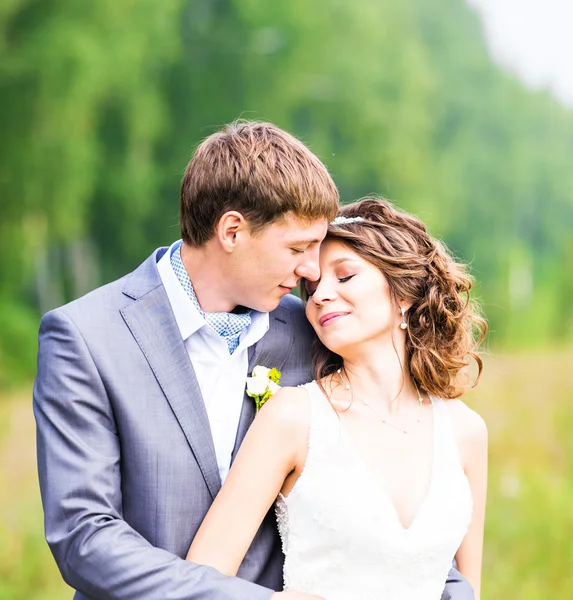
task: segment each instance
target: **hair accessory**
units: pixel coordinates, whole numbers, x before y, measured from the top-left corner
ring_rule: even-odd
[[[338,216],[329,224],[336,226],[344,225],[363,221],[364,219],[361,217],[352,217]]]
[[[400,310],[402,311],[402,321],[400,324],[400,329],[408,329],[408,321],[407,323],[406,318],[404,315],[406,314],[406,310],[403,306]]]

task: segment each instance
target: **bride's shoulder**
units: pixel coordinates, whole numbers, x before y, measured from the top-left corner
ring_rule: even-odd
[[[482,416],[461,400],[457,399],[445,400],[458,444],[462,453],[466,457],[470,457],[487,449],[488,433],[487,426]]]
[[[466,437],[482,437],[487,434],[487,426],[483,418],[479,413],[472,409],[463,401],[459,399],[449,399],[444,401],[447,407],[454,426],[460,433]]]
[[[258,417],[263,419],[276,428],[282,430],[286,430],[293,433],[299,431],[305,432],[308,428],[310,409],[310,400],[309,393],[305,386],[297,387],[284,387],[277,391],[263,406]]]

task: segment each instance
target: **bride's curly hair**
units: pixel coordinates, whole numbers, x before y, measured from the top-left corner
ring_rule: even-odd
[[[362,221],[329,226],[326,240],[338,240],[369,262],[379,268],[387,280],[393,299],[412,303],[407,312],[406,349],[406,369],[417,385],[433,395],[447,399],[459,397],[467,387],[460,382],[460,371],[473,359],[477,365],[478,371],[474,384],[480,379],[483,363],[476,350],[487,334],[487,323],[480,315],[475,300],[469,298],[474,279],[467,273],[467,266],[455,260],[443,244],[429,235],[424,224],[417,218],[397,209],[385,199],[369,197],[340,208],[339,215],[348,218],[361,216]],[[342,358],[329,350],[317,338],[314,354],[313,366],[316,381],[331,374],[342,366]],[[308,299],[304,284],[300,289],[304,299]]]

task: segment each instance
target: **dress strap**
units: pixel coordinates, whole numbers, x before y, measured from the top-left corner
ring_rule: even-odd
[[[448,407],[443,399],[435,397],[430,397],[433,406],[434,422],[434,455],[439,465],[446,465],[457,468],[461,468],[462,464],[458,444],[455,435]]]
[[[309,397],[310,409],[309,449],[308,454],[307,463],[325,459],[338,447],[340,441],[341,427],[337,413],[331,405],[328,398],[318,385],[315,380],[302,386],[306,389]]]

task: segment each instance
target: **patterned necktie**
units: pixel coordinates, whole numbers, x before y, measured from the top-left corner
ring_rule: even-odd
[[[250,311],[239,314],[223,312],[207,312],[203,311],[198,301],[188,274],[182,262],[181,255],[181,241],[172,250],[170,258],[172,267],[177,277],[183,288],[199,312],[203,317],[209,326],[213,328],[217,334],[227,342],[230,354],[234,352],[238,346],[241,332],[251,324],[251,316]]]

